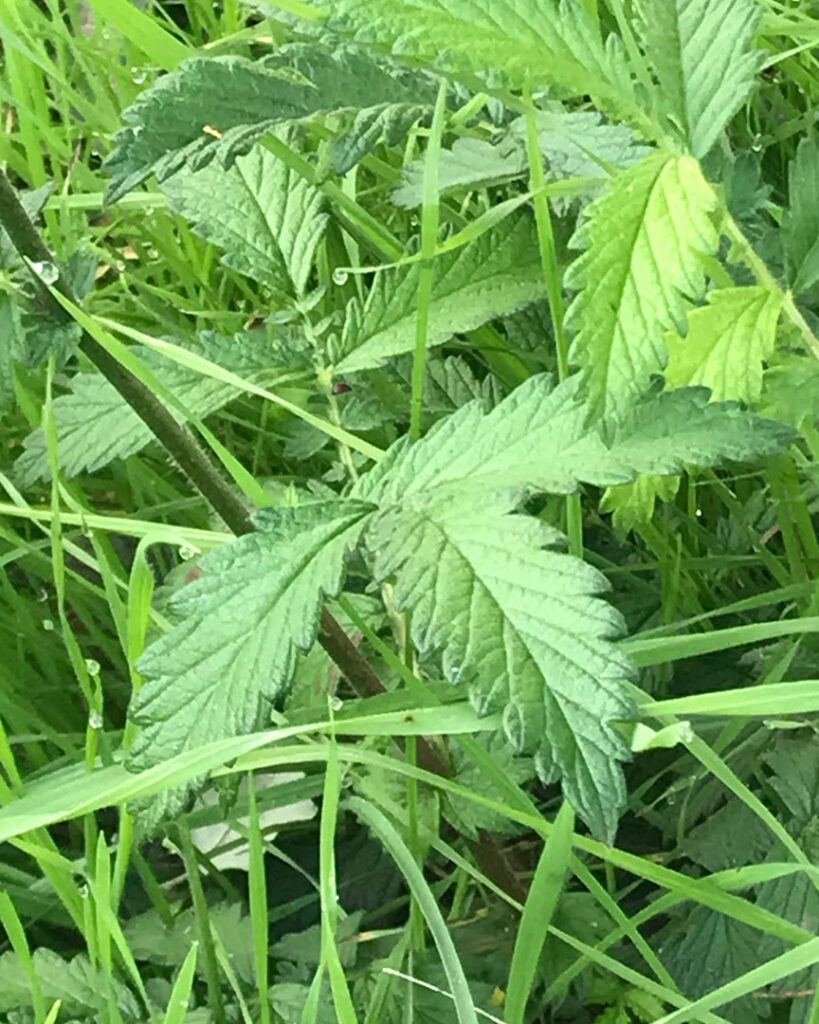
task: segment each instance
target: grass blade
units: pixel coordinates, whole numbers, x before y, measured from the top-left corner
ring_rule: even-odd
[[[574,823],[574,810],[565,800],[555,820],[553,828],[544,846],[532,883],[516,938],[510,969],[505,1010],[508,1024],[523,1024],[527,1005],[550,923],[560,897],[571,854]]]

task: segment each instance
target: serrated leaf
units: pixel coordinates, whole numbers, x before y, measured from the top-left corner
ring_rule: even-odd
[[[600,502],[600,512],[612,513],[612,520],[615,531],[619,536],[624,536],[632,530],[649,523],[653,515],[657,500],[672,501],[679,490],[680,477],[669,476],[641,475],[632,483],[607,488]]]
[[[627,125],[607,123],[598,111],[564,111],[560,109],[539,111],[536,117],[539,145],[547,164],[550,179],[562,179],[580,177],[600,179],[600,188],[606,184],[612,171],[630,168],[652,152],[648,147],[638,144],[632,131]],[[511,130],[525,147],[526,133],[526,121],[521,118],[513,123]],[[552,204],[558,212],[564,212],[571,205],[571,199],[552,198]]]
[[[798,428],[807,421],[813,421],[819,418],[819,362],[812,356],[804,356],[791,354],[783,361],[768,369],[764,375],[763,394],[760,409],[766,414],[791,424]]]
[[[535,519],[510,514],[510,501],[491,497],[460,500],[416,492],[376,516],[365,540],[373,553],[376,579],[393,578],[397,607],[412,610],[412,638],[423,656],[442,650],[444,674],[452,681],[466,681],[473,702],[483,715],[502,710],[505,736],[517,752],[540,753],[559,768],[566,797],[597,835],[612,841],[626,794],[620,762],[629,758],[628,748],[610,723],[614,719],[634,717],[625,684],[634,674],[629,662],[611,642],[623,629],[619,614],[597,596],[608,587],[603,576],[579,560],[551,549],[563,543],[560,534]]]
[[[763,65],[765,55],[752,47],[762,14],[762,7],[753,0],[640,0],[643,16],[643,34],[648,55],[655,68],[660,87],[663,112],[696,157],[704,157],[712,148],[722,130],[746,100],[753,86],[754,78]]]
[[[183,63],[178,71],[163,76],[122,114],[126,125],[114,138],[115,147],[105,166],[112,179],[107,196],[111,202],[122,196],[154,172],[161,181],[192,160],[192,167],[200,166],[218,154],[227,157],[248,149],[259,138],[276,126],[303,120],[317,114],[349,109],[364,112],[390,104],[406,104],[415,112],[421,106],[433,107],[438,86],[433,77],[420,72],[399,71],[383,60],[349,45],[331,49],[313,44],[293,44],[281,48],[276,54],[256,62],[237,56],[192,59]],[[369,132],[367,145],[379,141]],[[357,143],[360,148],[364,136],[359,133]]]
[[[480,403],[470,403],[441,423],[421,441],[410,446],[399,440],[380,464],[363,477],[356,492],[363,500],[390,501],[436,489],[457,494],[531,490],[553,493],[571,493],[583,482],[604,486],[631,482],[638,473],[665,475],[680,472],[685,464],[712,465],[725,459],[744,460],[780,451],[798,436],[790,427],[746,412],[734,403],[709,403],[706,389],[682,389],[649,397],[632,409],[606,443],[598,425],[589,425],[580,378],[576,375],[555,388],[547,374],[531,378],[487,414]]]
[[[669,386],[704,385],[710,389],[715,400],[734,399],[749,403],[755,402],[761,395],[765,361],[773,354],[782,299],[765,288],[756,286],[712,290],[705,306],[693,310],[688,317],[687,335],[671,334],[665,336],[669,359],[665,374]]]
[[[714,872],[735,868],[763,861],[770,850],[773,842],[770,830],[753,811],[738,799],[733,799],[706,819],[689,833],[682,846],[682,851],[695,862]]]
[[[813,818],[819,815],[819,751],[812,735],[807,739],[802,737],[791,739],[780,738],[774,750],[765,757],[766,763],[774,773],[771,783],[791,814],[798,827],[803,827]]]
[[[636,114],[637,109],[628,67],[615,38],[604,44],[582,5],[573,0],[545,3],[540,0],[494,0],[490,6],[466,0],[321,0],[313,5],[327,12],[324,28],[423,65],[430,66],[454,76],[484,75],[490,67],[510,86],[523,87],[545,82],[555,82],[579,96],[588,93],[611,108]]]
[[[439,193],[444,194],[460,187],[481,188],[507,183],[527,172],[528,164],[525,150],[513,145],[494,144],[486,140],[468,137],[456,139],[451,149],[441,149],[439,164]],[[411,208],[422,205],[425,160],[416,160],[404,166],[399,184],[391,194],[392,202],[400,207]]]
[[[378,144],[382,142],[389,146],[398,144],[416,121],[426,118],[431,109],[429,102],[423,103],[404,102],[400,103],[387,103],[360,111],[355,115],[351,128],[331,144],[331,158],[337,174],[344,175]]]
[[[819,929],[819,894],[813,880],[801,873],[795,873],[766,883],[760,887],[757,904],[761,907],[816,934]],[[819,976],[819,966],[815,965],[780,980],[772,986],[772,992],[781,995],[795,992],[814,993]],[[758,955],[760,962],[765,962],[787,951],[787,944],[771,935],[765,935],[761,941]],[[794,999],[789,1020],[791,1024],[810,1024],[812,999],[803,997]]]
[[[40,982],[44,998],[50,1002],[61,1000],[65,1011],[86,1016],[89,1012],[96,1013],[100,1007],[99,978],[97,972],[85,955],[78,955],[68,962],[50,949],[40,948],[33,952],[33,965]],[[0,1010],[6,1011],[31,1006],[31,990],[28,976],[16,954],[9,951],[0,957]],[[125,985],[112,978],[106,983],[112,987],[112,993],[121,1012],[126,1019],[136,1021],[140,1019],[140,1012],[134,997]]]
[[[707,405],[707,392],[699,388],[667,393],[642,403],[624,422],[608,448],[597,429],[589,426],[577,376],[552,391],[549,378],[536,376],[487,414],[479,401],[469,403],[416,443],[397,442],[378,466],[359,480],[353,495],[382,507],[364,538],[374,557],[377,578],[394,577],[398,606],[412,609],[413,641],[424,655],[442,650],[444,673],[452,682],[467,680],[474,703],[485,714],[503,708],[505,732],[515,750],[537,754],[541,775],[558,769],[568,799],[600,835],[612,837],[624,789],[618,761],[629,757],[624,740],[609,726],[610,719],[629,717],[631,707],[625,686],[631,667],[610,642],[621,624],[615,611],[598,598],[604,580],[581,561],[548,549],[560,544],[560,536],[540,522],[510,514],[526,490],[571,491],[581,479],[598,483],[633,478],[636,471],[677,472],[683,460],[710,462],[726,455],[780,446],[793,432],[727,404]]]
[[[502,814],[458,795],[450,794],[447,801],[448,806],[447,817],[465,834],[476,840],[480,829],[499,835],[516,834],[521,827]],[[500,733],[476,735],[475,742],[489,752],[494,763],[513,784],[521,785],[535,777],[535,767],[531,758],[515,756]],[[498,789],[459,747],[455,747],[452,752],[454,769],[453,780],[473,793],[501,802],[503,798]]]
[[[819,143],[813,138],[805,138],[800,143],[795,157],[789,166],[789,207],[782,219],[782,232],[789,283],[796,294],[809,290],[819,280]]]
[[[589,390],[590,413],[615,419],[623,415],[637,395],[644,391],[652,374],[661,372],[666,362],[663,335],[682,322],[687,303],[702,296],[705,284],[700,256],[715,251],[718,238],[710,216],[716,200],[695,159],[656,154],[616,176],[609,191],[589,207],[589,217],[576,234],[574,244],[587,250],[568,268],[566,285],[580,290],[567,312],[566,325],[576,331],[570,358],[583,369]]]
[[[140,659],[139,668],[146,680],[134,703],[131,715],[142,728],[130,753],[130,765],[138,770],[217,738],[240,735],[264,722],[264,706],[284,693],[291,680],[297,654],[314,644],[322,599],[338,594],[343,578],[345,558],[357,542],[372,509],[356,501],[338,501],[272,510],[259,514],[259,530],[207,555],[199,564],[203,575],[173,596],[172,605],[178,625],[152,644]]]
[[[527,213],[508,218],[473,242],[435,259],[428,334],[430,347],[442,344],[455,334],[471,330],[496,317],[506,315],[544,295],[545,288],[533,220]],[[339,373],[348,373],[380,365],[390,358],[413,349],[416,337],[417,297],[420,262],[379,272],[363,305],[354,299],[349,307],[336,368]]]
[[[408,417],[411,388],[413,360],[411,356],[403,356],[392,361],[383,368],[355,376],[352,380],[352,392],[342,408],[343,425],[353,431],[369,430],[383,423],[395,422],[398,409],[406,409]],[[480,399],[487,410],[497,404],[502,394],[499,382],[490,373],[480,381],[475,375],[467,361],[458,356],[441,357],[432,354],[427,363],[424,384],[424,418],[434,420],[452,412],[474,399]]]
[[[188,220],[196,233],[222,250],[222,261],[228,266],[267,286],[296,295],[303,295],[312,267],[314,255],[327,223],[322,194],[279,161],[266,149],[256,145],[248,154],[238,157],[228,170],[213,161],[197,171],[184,168],[164,181],[162,187],[173,210]]]
[[[100,375],[80,373],[72,378],[70,393],[57,397],[53,404],[59,442],[58,449],[60,467],[69,478],[84,472],[93,472],[116,459],[123,459],[140,451],[153,440],[152,431],[110,383]],[[231,386],[163,361],[154,368],[162,382],[198,416],[205,416],[224,406],[236,396],[237,390]],[[15,477],[22,488],[50,477],[46,438],[39,428],[24,439],[24,450],[14,464]]]
[[[659,951],[663,960],[679,984],[681,992],[688,998],[698,998],[728,982],[759,966],[759,933],[753,928],[706,907],[697,907],[690,914],[675,939]],[[748,996],[728,1004],[720,1010],[721,1015],[738,1024],[757,1024],[759,1019],[760,1001]]]

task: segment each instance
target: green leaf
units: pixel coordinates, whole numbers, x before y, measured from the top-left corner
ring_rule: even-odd
[[[566,285],[580,290],[567,312],[566,325],[577,330],[570,357],[584,369],[592,414],[620,418],[637,395],[644,391],[652,374],[661,372],[666,362],[663,334],[682,323],[688,300],[695,300],[703,294],[705,285],[700,254],[715,251],[718,238],[710,217],[716,200],[695,159],[656,154],[615,177],[610,190],[589,208],[589,217],[576,234],[574,244],[586,250],[567,271]]]
[[[316,248],[328,223],[321,193],[280,162],[266,149],[257,145],[247,155],[238,157],[228,170],[213,162],[196,171],[184,168],[163,182],[162,187],[173,210],[190,221],[194,232],[221,248],[223,262],[228,266],[274,289],[297,295],[303,295],[311,271]]]
[[[819,754],[812,735],[807,738],[801,737],[796,739],[780,738],[775,749],[764,759],[774,773],[771,783],[799,828],[803,827],[815,817],[819,816]]]
[[[439,190],[442,195],[460,187],[481,188],[507,183],[526,173],[528,166],[525,151],[514,145],[507,143],[494,144],[486,140],[464,136],[456,140],[451,149],[442,148],[439,160]],[[424,160],[416,160],[404,166],[399,184],[392,192],[391,199],[398,206],[408,208],[421,206],[423,199]]]
[[[696,157],[702,158],[710,151],[722,130],[746,100],[766,57],[753,46],[762,13],[762,6],[753,0],[641,0],[643,32],[647,53],[655,68],[660,87],[660,103],[662,112]]]
[[[70,392],[55,399],[53,405],[59,441],[58,453],[61,468],[67,477],[74,477],[84,472],[93,472],[116,459],[123,459],[140,451],[154,439],[151,430],[111,384],[102,375],[81,373],[72,378]],[[224,406],[238,394],[235,388],[181,367],[164,363],[154,367],[164,384],[197,415],[205,416]],[[22,488],[50,477],[46,438],[41,428],[25,437],[23,452],[15,462],[15,477]]]
[[[307,1003],[310,992],[309,986],[290,982],[282,982],[272,986],[270,990],[271,1007],[276,1013],[283,1024],[303,1024],[303,1011]],[[337,1024],[338,1019],[334,1008],[328,982],[322,993],[317,1014],[312,1020],[317,1024]]]
[[[55,190],[54,182],[49,182],[39,188],[32,190],[24,190],[17,193],[18,198],[29,218],[36,221],[46,203]],[[21,258],[4,228],[0,225],[0,269],[7,270],[18,268],[23,265]]]
[[[33,953],[34,968],[40,980],[43,996],[50,1002],[61,999],[65,1011],[85,1016],[90,1011],[96,1013],[100,1006],[99,978],[96,969],[83,954],[68,961],[49,949],[40,948]],[[0,1012],[22,1007],[29,1008],[31,1004],[31,990],[28,976],[16,954],[9,952],[0,957]],[[139,1007],[126,985],[109,978],[107,984],[111,986],[119,1009],[126,1018],[135,1021],[140,1019]]]
[[[758,905],[775,914],[808,929],[815,934],[819,929],[819,893],[813,880],[803,873],[795,873],[766,883],[761,886],[757,900]],[[778,994],[796,991],[813,991],[819,976],[819,966],[815,965],[777,982],[771,989]],[[773,936],[765,935],[760,942],[759,959],[762,963],[787,951],[787,944]],[[799,1000],[805,1003],[801,1018],[795,1005],[791,1019],[795,1023],[799,1021],[809,1022],[808,1005],[810,1000]]]
[[[799,435],[790,427],[746,412],[734,403],[708,403],[708,391],[700,388],[682,389],[648,397],[634,408],[605,442],[598,425],[589,425],[580,379],[577,374],[552,390],[549,376],[542,375],[531,378],[487,414],[479,401],[470,403],[442,422],[421,441],[411,446],[397,441],[380,464],[363,477],[355,493],[365,500],[399,502],[403,496],[427,495],[438,489],[447,494],[479,494],[529,490],[561,494],[574,492],[582,481],[600,486],[631,482],[638,473],[665,475],[679,473],[685,464],[712,465],[727,459],[744,460],[779,452]]]
[[[782,232],[789,283],[796,294],[806,291],[819,281],[819,143],[813,138],[805,138],[800,143],[795,157],[789,166],[789,208],[782,217]]]
[[[649,522],[653,516],[657,500],[672,501],[679,490],[680,477],[668,476],[641,475],[632,483],[619,485],[607,488],[600,502],[600,511],[606,513],[611,513],[615,532],[621,537]]]
[[[161,181],[190,161],[195,169],[219,154],[225,158],[250,148],[251,144],[276,126],[301,121],[316,114],[353,109],[365,117],[367,111],[382,110],[385,104],[404,104],[415,121],[419,107],[432,109],[438,86],[432,77],[419,72],[398,71],[385,61],[351,46],[336,47],[334,51],[312,44],[295,44],[283,47],[275,54],[256,62],[237,56],[192,59],[183,63],[178,71],[163,76],[122,114],[126,125],[114,138],[115,147],[105,166],[112,179],[107,197],[112,202],[134,188],[153,171]],[[387,131],[394,140],[391,122],[382,124],[379,137],[352,127],[355,146],[372,145]]]
[[[687,461],[706,463],[778,448],[795,436],[791,429],[746,413],[732,404],[707,404],[708,391],[690,388],[647,399],[627,417],[607,448],[597,428],[589,426],[577,376],[552,391],[548,377],[533,377],[487,414],[480,400],[467,404],[414,445],[402,440],[354,487],[354,497],[381,506],[365,537],[379,581],[394,577],[397,606],[412,610],[413,641],[424,656],[443,651],[443,670],[451,682],[465,681],[481,714],[503,710],[505,733],[515,751],[537,754],[541,777],[562,776],[565,795],[598,835],[613,836],[624,792],[619,762],[629,756],[625,742],[609,723],[633,713],[626,686],[633,670],[611,640],[619,634],[620,618],[598,595],[606,588],[604,579],[581,561],[552,550],[563,543],[560,535],[539,521],[510,514],[527,490],[569,492],[582,480],[605,484],[633,479],[635,472],[674,473]]]
[[[375,517],[365,540],[373,555],[376,579],[393,578],[397,607],[412,610],[412,638],[423,657],[443,650],[443,671],[451,682],[467,682],[472,700],[482,715],[502,710],[505,735],[515,751],[538,754],[540,763],[558,768],[566,797],[596,834],[612,840],[626,793],[619,762],[628,759],[628,748],[610,723],[614,719],[633,717],[634,711],[624,685],[633,676],[630,664],[611,641],[623,631],[619,614],[597,596],[607,588],[605,578],[583,562],[554,550],[564,542],[558,533],[535,519],[510,514],[510,501],[473,494],[461,500],[423,491],[407,495]]]
[[[485,75],[489,68],[509,86],[518,87],[554,81],[577,96],[589,94],[608,108],[640,116],[628,68],[617,39],[611,38],[606,46],[581,4],[573,0],[545,4],[540,0],[493,0],[492,6],[461,0],[318,0],[312,5],[328,13],[323,27],[380,50],[390,50],[394,55],[434,68],[452,76]]]
[[[697,907],[691,913],[668,944],[661,949],[664,961],[678,982],[681,991],[687,998],[697,998],[759,966],[759,933],[748,925],[734,920],[706,907]],[[759,1000],[747,996],[730,1004],[722,1010],[722,1015],[739,1024],[758,1024]]]
[[[334,140],[331,146],[331,155],[333,166],[337,174],[344,175],[378,144],[382,142],[389,146],[397,145],[405,136],[414,123],[420,120],[427,120],[432,108],[429,102],[404,102],[400,103],[386,103],[360,111],[355,115],[352,125],[341,137]]]
[[[637,144],[634,134],[627,125],[606,123],[598,111],[566,111],[558,108],[537,112],[536,121],[539,144],[546,161],[550,179],[563,179],[579,177],[599,179],[601,189],[607,184],[612,173],[633,166],[651,153],[647,146]],[[512,123],[511,132],[526,147],[526,120],[521,118]],[[571,199],[556,197],[550,202],[560,214],[571,206]]]
[[[306,651],[315,641],[322,599],[337,594],[343,581],[345,556],[355,546],[372,509],[360,502],[336,501],[260,512],[258,531],[211,553],[201,561],[202,576],[177,593],[172,601],[174,617],[179,624],[150,646],[138,664],[146,681],[132,707],[132,719],[143,727],[131,751],[130,764],[137,771],[212,740],[247,733],[265,720],[264,706],[283,695],[290,683],[298,651]]]
[[[499,835],[515,834],[521,831],[521,827],[497,811],[485,807],[459,795],[449,794],[447,798],[447,818],[455,824],[462,833],[477,841],[480,829]],[[488,752],[497,768],[513,783],[520,785],[531,780],[536,775],[532,758],[515,756],[501,734],[491,733],[476,736],[474,741]],[[458,745],[451,750],[454,769],[453,781],[473,792],[502,803],[503,796],[498,788]]]
[[[782,299],[765,288],[757,286],[717,289],[708,295],[708,304],[692,311],[688,318],[688,331],[684,338],[675,333],[665,336],[669,359],[665,375],[669,386],[703,385],[710,388],[715,399],[734,399],[749,403],[757,401],[761,394],[765,361],[773,354]]]
[[[473,242],[435,259],[428,334],[430,346],[443,344],[455,334],[471,330],[496,317],[506,315],[544,295],[545,288],[533,220],[527,213],[509,217]],[[391,357],[413,350],[416,338],[417,294],[421,263],[380,270],[364,303],[354,299],[349,307],[336,368],[342,374],[380,365]]]
[[[712,872],[716,872],[764,861],[772,846],[772,835],[766,824],[745,804],[737,799],[731,799],[728,803],[707,818],[689,833],[681,848],[686,855]]]
[[[789,423],[798,428],[805,423],[819,419],[819,362],[811,355],[789,354],[784,360],[769,368],[765,374],[762,399],[759,407],[765,414]]]
[[[15,400],[14,385],[15,381],[14,364],[19,355],[21,344],[20,310],[15,300],[9,295],[0,293],[0,338],[3,342],[0,346],[0,413],[6,412],[13,407]]]

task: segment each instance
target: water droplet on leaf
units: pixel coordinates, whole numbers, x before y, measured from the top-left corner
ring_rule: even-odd
[[[98,677],[100,673],[100,663],[94,659],[89,658],[85,660],[86,669],[91,677]]]
[[[59,271],[57,267],[54,263],[45,261],[35,261],[30,264],[33,270],[42,281],[47,284],[52,284],[56,282],[59,275]]]
[[[104,722],[102,714],[99,711],[95,710],[89,714],[88,723],[89,727],[94,730],[100,730],[103,728]]]
[[[349,275],[347,271],[342,268],[336,268],[333,272],[332,276],[334,283],[338,286],[344,286],[347,282]]]

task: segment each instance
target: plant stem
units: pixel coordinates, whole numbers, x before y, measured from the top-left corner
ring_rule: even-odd
[[[448,85],[444,78],[439,88],[425,160],[422,214],[422,260],[419,274],[416,337],[412,379],[410,438],[414,441],[421,437],[423,409],[423,396],[427,353],[429,314],[434,276],[434,260],[439,228],[439,163]]]
[[[231,531],[239,537],[254,530],[250,514],[241,499],[236,495],[187,427],[176,420],[161,401],[135,376],[115,359],[88,332],[83,332],[80,348],[143,421]],[[364,695],[384,690],[380,680],[331,614],[324,608],[321,617],[319,641],[356,690]],[[56,265],[53,257],[20,202],[5,173],[0,169],[0,222],[20,255],[38,263]],[[72,289],[60,272],[54,285],[56,289],[72,302],[76,301]],[[45,289],[41,289],[45,298],[62,315],[66,315]]]
[[[723,227],[724,231],[756,278],[759,284],[772,293],[781,297],[783,312],[799,331],[806,346],[815,357],[819,358],[819,341],[796,304],[791,291],[782,288],[763,260],[756,252],[733,217],[726,209],[724,213]]]

